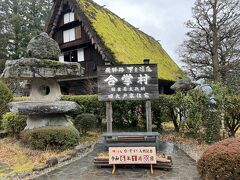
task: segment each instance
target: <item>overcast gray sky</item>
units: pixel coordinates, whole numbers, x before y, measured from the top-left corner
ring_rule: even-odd
[[[184,24],[187,20],[191,19],[191,8],[193,7],[195,0],[93,0],[101,5],[106,5],[106,9],[107,8],[136,27],[140,28],[144,32],[152,36],[157,40],[159,40],[162,46],[174,60],[178,64],[181,66],[181,63],[177,54],[176,51],[185,38],[185,34],[187,31]]]

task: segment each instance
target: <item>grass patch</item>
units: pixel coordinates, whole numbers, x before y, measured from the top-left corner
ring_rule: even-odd
[[[0,155],[1,163],[7,164],[12,171],[8,173],[4,173],[4,169],[0,169],[0,178],[2,177],[6,177],[13,173],[20,173],[32,170],[33,167],[36,166],[44,164],[46,160],[52,157],[60,157],[66,155],[71,152],[71,150],[59,151],[42,151],[32,150],[21,146],[18,140],[17,140],[13,138],[6,138],[0,140]]]
[[[96,141],[100,138],[100,134],[99,133],[91,132],[92,133],[88,133],[84,135],[85,134],[81,134],[80,137],[80,143],[83,143],[91,141]]]
[[[28,148],[22,146],[19,141],[14,138],[8,138],[0,139],[0,162],[6,164],[6,167],[1,165],[0,166],[0,179],[8,176],[14,173],[22,173],[27,171],[31,171],[33,167],[45,164],[46,160],[52,157],[61,157],[65,156],[73,151],[72,149],[64,150],[65,151],[55,150],[47,150],[43,151],[37,150],[32,150]],[[100,135],[97,133],[89,133],[91,134],[81,135],[80,138],[80,143],[83,143],[89,141],[95,141],[99,139]],[[5,172],[5,168],[10,168],[12,172]]]

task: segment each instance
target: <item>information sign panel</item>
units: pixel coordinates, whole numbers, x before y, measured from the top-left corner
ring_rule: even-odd
[[[108,66],[98,66],[98,90],[99,100],[102,101],[129,100],[146,100],[158,98],[159,94],[158,88],[158,84],[157,65],[155,64],[144,64],[140,65],[130,65]]]
[[[154,147],[109,147],[109,164],[156,164],[156,148]]]

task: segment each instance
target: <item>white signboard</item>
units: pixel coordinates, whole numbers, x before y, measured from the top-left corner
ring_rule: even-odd
[[[109,164],[156,164],[156,148],[154,147],[109,147]]]

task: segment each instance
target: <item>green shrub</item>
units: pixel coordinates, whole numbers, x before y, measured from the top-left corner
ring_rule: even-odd
[[[97,118],[99,126],[100,124],[101,126],[102,120],[105,116],[105,103],[103,102],[98,101],[98,96],[96,95],[77,95],[73,96],[69,95],[66,95],[61,97],[61,100],[68,101],[73,101],[80,105],[80,110],[79,114],[86,113],[95,114]]]
[[[78,115],[75,119],[74,124],[77,129],[84,134],[86,134],[86,133],[94,128],[95,128],[97,121],[96,116],[93,115],[93,114],[83,113],[85,114]]]
[[[240,138],[230,138],[225,140],[214,144],[208,148],[207,149],[203,154],[201,158],[197,163],[197,168],[199,173],[203,179],[207,179],[212,180],[212,179],[219,180],[231,180],[229,179],[235,180],[239,179],[240,175]]]
[[[185,102],[186,116],[187,117],[185,123],[188,131],[186,133],[187,135],[191,135],[194,138],[199,138],[201,141],[202,137],[201,130],[203,124],[207,117],[206,116],[207,112],[208,113],[209,106],[209,102],[208,98],[201,90],[197,89],[193,89],[193,90],[188,91],[187,95],[184,98]]]
[[[240,110],[239,112],[240,106],[240,95],[235,91],[233,92],[230,88],[225,86],[222,84],[214,84],[213,86],[214,90],[214,94],[217,101],[217,103],[218,109],[222,117],[221,118],[225,126],[226,131],[227,131],[229,136],[235,136],[236,133],[240,127]]]
[[[219,141],[221,139],[220,132],[221,127],[220,114],[218,110],[216,109],[210,109],[212,110],[208,110],[205,115],[206,119],[205,126],[205,141],[208,143],[213,143]]]
[[[9,112],[3,115],[2,125],[5,131],[7,131],[11,136],[15,136],[18,137],[19,133],[24,130],[25,126],[26,128],[26,123],[27,117],[22,115],[18,115],[18,114],[11,112]]]
[[[61,97],[61,100],[66,101],[73,101],[80,105],[81,108],[79,113],[86,113],[97,114],[99,116],[103,116],[105,112],[105,103],[103,102],[98,101],[98,96],[96,95],[76,95],[74,96],[70,95],[66,95]]]
[[[175,131],[178,132],[180,131],[180,128],[184,110],[185,108],[184,100],[185,94],[181,92],[176,92],[176,94],[172,95],[161,95],[160,94],[159,99],[153,101],[153,107],[152,105],[153,115],[153,122],[154,124],[157,123],[161,124],[163,122],[172,121],[174,126]],[[178,117],[179,115],[179,119]],[[156,117],[156,121],[155,119]]]
[[[8,111],[8,109],[7,104],[11,101],[13,97],[11,92],[7,86],[1,81],[0,82],[0,122],[1,122],[2,116],[2,115]],[[1,127],[1,123],[0,124]]]
[[[48,127],[37,128],[35,129],[22,131],[21,134],[21,142],[26,145],[34,149],[38,149],[42,150],[51,149],[64,150],[74,146],[78,144],[79,142],[79,133],[76,129],[71,127],[55,126],[50,126]]]
[[[227,132],[228,132],[229,136],[235,136],[236,133],[240,127],[240,96],[232,95],[234,96],[227,96],[225,105],[224,107],[225,115],[224,119]]]

